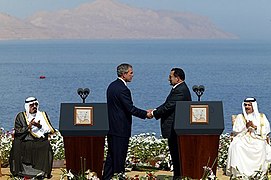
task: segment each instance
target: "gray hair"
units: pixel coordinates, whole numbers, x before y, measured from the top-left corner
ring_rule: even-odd
[[[132,65],[125,63],[121,64],[117,67],[117,73],[118,77],[120,77],[125,73],[127,73],[129,68],[132,68]]]

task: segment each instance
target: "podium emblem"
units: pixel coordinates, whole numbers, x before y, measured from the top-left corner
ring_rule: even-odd
[[[199,105],[190,105],[190,124],[208,124],[209,120],[209,109],[208,105],[203,105],[197,104]]]
[[[74,109],[74,125],[88,125],[92,126],[93,124],[93,107],[81,107],[75,106]]]

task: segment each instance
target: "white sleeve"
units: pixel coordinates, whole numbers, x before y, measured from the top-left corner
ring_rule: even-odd
[[[264,114],[265,124],[265,135],[268,135],[270,132],[270,124],[268,120]]]
[[[240,115],[237,115],[235,122],[233,125],[233,131],[235,132],[239,132],[237,133],[244,131],[246,131],[247,130],[246,125],[244,121],[243,115],[242,114],[238,114]]]

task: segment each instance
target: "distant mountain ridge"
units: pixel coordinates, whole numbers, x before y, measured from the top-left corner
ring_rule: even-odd
[[[39,12],[24,20],[13,17],[6,14],[0,13],[0,40],[11,39],[230,39],[237,38],[235,35],[225,32],[219,29],[206,17],[190,13],[186,13],[165,11],[157,11],[146,9],[136,8],[111,0],[97,0],[93,2],[83,4],[73,9],[67,10],[62,10],[54,12]]]
[[[47,39],[50,37],[48,36],[42,32],[43,30],[28,22],[11,16],[6,14],[0,13],[0,40],[19,39]]]

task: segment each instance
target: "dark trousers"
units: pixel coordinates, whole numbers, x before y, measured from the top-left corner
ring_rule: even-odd
[[[171,132],[171,134],[169,138],[168,137],[168,142],[170,154],[172,159],[173,167],[174,177],[179,177],[181,176],[181,172],[180,170],[181,166],[179,157],[178,144],[178,138],[175,132]]]
[[[129,141],[129,137],[121,137],[110,135],[107,136],[108,147],[107,156],[104,166],[104,168],[102,180],[110,180],[116,172],[117,173],[124,173],[125,171],[125,163],[127,155]]]

